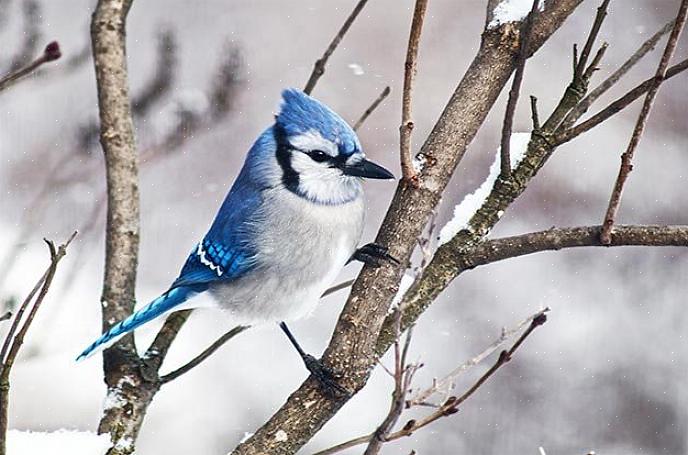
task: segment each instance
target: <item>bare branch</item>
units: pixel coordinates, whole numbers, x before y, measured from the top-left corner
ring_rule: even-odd
[[[359,119],[354,123],[353,130],[357,131],[372,113],[382,102],[389,95],[391,91],[390,87],[386,86],[377,98],[373,102],[363,113]]]
[[[59,45],[56,40],[48,44],[45,48],[43,54],[28,64],[0,78],[0,91],[4,90],[23,77],[30,74],[43,64],[59,59],[61,57],[61,53]]]
[[[536,328],[542,325],[546,322],[547,318],[544,310],[537,314],[530,322],[529,326],[509,350],[501,352],[497,360],[490,369],[479,378],[461,397],[451,396],[435,411],[428,415],[418,420],[409,420],[402,429],[390,434],[385,438],[385,442],[391,441],[405,437],[441,418],[457,413],[459,406],[467,400],[499,369],[504,365],[509,362],[516,351],[521,345],[532,333]],[[375,434],[370,434],[353,439],[316,454],[314,455],[329,455],[348,448],[367,442],[373,438]]]
[[[592,27],[580,56],[575,66],[574,77],[581,77],[586,70],[587,61],[595,41],[599,33],[601,27],[607,14],[607,11],[610,0],[603,0],[602,4],[598,8]],[[590,66],[595,66],[594,64]]]
[[[531,323],[535,319],[549,310],[548,307],[530,316],[511,329],[503,329],[499,338],[478,354],[457,367],[443,378],[433,382],[432,386],[422,391],[417,392],[414,396],[409,399],[408,406],[412,406],[425,404],[430,397],[436,393],[441,392],[448,392],[453,388],[457,378],[462,374],[472,367],[477,365],[498,349],[511,338],[520,332],[526,325]]]
[[[632,160],[645,128],[653,102],[660,86],[665,79],[668,66],[676,48],[688,14],[688,0],[682,0],[675,22],[656,72],[655,79],[647,93],[626,151],[622,155],[622,161],[605,216],[601,236],[601,242],[608,245],[611,241],[611,233],[620,205],[625,183],[632,169]]]
[[[220,337],[200,354],[183,366],[165,375],[160,377],[160,383],[163,384],[167,383],[179,377],[197,366],[209,357],[219,348],[234,337],[250,327],[251,326],[236,326]]]
[[[414,182],[417,178],[415,171],[412,164],[411,151],[411,135],[414,125],[412,118],[412,101],[413,85],[417,70],[417,59],[421,34],[427,7],[427,0],[416,0],[414,12],[409,37],[405,65],[402,99],[402,116],[400,128],[400,156],[401,162],[402,178],[410,182]]]
[[[574,109],[572,109],[564,119],[562,125],[564,129],[570,128],[580,117],[586,113],[589,108],[599,97],[605,93],[612,87],[639,61],[648,53],[653,50],[660,39],[672,29],[673,21],[666,24],[657,32],[647,40],[611,75],[596,87],[582,100],[578,104]]]
[[[534,0],[530,12],[524,21],[520,35],[519,51],[516,64],[516,68],[509,94],[501,135],[501,147],[500,152],[501,156],[500,169],[500,174],[502,179],[507,179],[511,174],[510,145],[510,141],[512,130],[515,111],[519,96],[526,62],[533,19],[537,12],[540,0]]]
[[[610,104],[587,120],[567,130],[557,133],[552,139],[553,143],[560,145],[571,140],[597,126],[622,110],[648,91],[654,85],[655,77],[653,77],[644,81]],[[664,80],[669,79],[688,69],[688,58],[679,63],[668,68],[665,75]]]
[[[533,129],[535,131],[539,131],[540,129],[540,123],[539,114],[537,106],[537,99],[536,97],[531,95],[530,97],[531,109],[531,113]]]
[[[359,14],[366,4],[368,0],[359,0],[353,10],[347,18],[341,28],[337,33],[325,51],[321,58],[316,61],[312,72],[303,91],[307,94],[311,93],[318,81],[320,77],[324,74],[326,65],[328,60],[339,44]]]
[[[26,335],[51,285],[56,272],[58,263],[65,256],[67,248],[77,234],[76,230],[65,242],[56,249],[53,242],[46,240],[50,253],[50,265],[39,280],[22,304],[5,339],[0,357],[0,455],[6,455],[6,436],[8,424],[8,416],[10,381],[10,373]],[[22,315],[29,306],[32,306],[22,324]],[[38,295],[33,299],[38,291]]]

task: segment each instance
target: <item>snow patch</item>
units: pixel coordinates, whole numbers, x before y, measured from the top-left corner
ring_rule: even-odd
[[[407,273],[405,273],[400,281],[399,288],[394,298],[390,307],[390,311],[393,311],[401,302],[404,296],[414,282],[415,280],[415,276]]]
[[[425,155],[421,153],[418,153],[412,160],[412,166],[415,172],[418,173],[422,172],[422,171],[424,167],[427,162],[427,159]]]
[[[14,430],[9,430],[7,434],[7,451],[9,455],[33,455],[40,454],[63,455],[104,455],[110,446],[110,439],[108,434],[98,435],[94,433],[62,429],[54,432],[38,432]]]
[[[529,13],[532,7],[533,0],[503,0],[494,8],[492,21],[488,24],[488,28],[493,28],[508,22],[517,22],[523,20]],[[540,1],[537,8],[541,11],[544,9],[544,2]]]
[[[461,203],[455,206],[453,218],[440,230],[438,247],[448,242],[459,232],[464,229],[468,229],[470,220],[483,204],[489,195],[500,173],[500,160],[501,146],[497,150],[495,158],[489,170],[489,175],[476,191],[465,196]],[[522,132],[520,133],[513,133],[510,138],[510,165],[513,170],[516,167],[526,153],[531,134]]]
[[[288,441],[288,437],[287,433],[283,430],[279,429],[275,434],[275,438],[274,436],[275,441],[280,442],[284,442]]]

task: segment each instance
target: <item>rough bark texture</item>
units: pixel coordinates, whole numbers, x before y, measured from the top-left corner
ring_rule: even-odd
[[[100,140],[105,156],[108,196],[105,273],[101,300],[104,331],[131,313],[135,303],[135,288],[139,241],[139,208],[138,167],[127,77],[126,54],[126,18],[133,0],[99,0],[91,21],[91,37],[98,92],[100,123]],[[142,377],[132,335],[128,335],[117,346],[104,351],[104,369],[107,392],[106,406],[98,429],[99,433],[110,433],[113,444],[108,455],[133,454],[135,441],[149,402],[158,387],[157,383],[149,383]]]
[[[461,158],[514,69],[516,54],[518,50],[518,24],[510,23],[486,31],[478,53],[421,150],[426,164],[420,175],[417,186],[401,181],[375,242],[388,246],[390,253],[405,262],[409,260],[417,239]],[[375,351],[378,333],[391,301],[397,290],[403,267],[386,266],[378,269],[365,267],[357,279],[323,358],[326,365],[345,374],[341,383],[354,394],[364,386],[377,358]],[[347,397],[325,397],[310,377],[257,433],[235,449],[234,454],[293,454],[301,447],[348,401]],[[535,20],[529,55],[538,49],[564,21],[582,0],[548,1],[546,10]]]

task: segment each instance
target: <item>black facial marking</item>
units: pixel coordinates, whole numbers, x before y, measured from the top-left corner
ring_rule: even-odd
[[[289,143],[286,137],[286,132],[282,126],[277,122],[273,128],[273,133],[276,144],[276,158],[282,170],[282,181],[286,188],[291,191],[298,194],[299,179],[299,175],[293,168],[291,162],[292,147]]]

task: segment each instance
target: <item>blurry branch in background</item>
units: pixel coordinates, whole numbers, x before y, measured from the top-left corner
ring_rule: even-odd
[[[358,120],[354,123],[353,128],[354,131],[358,131],[358,130],[368,118],[377,108],[385,99],[391,92],[391,88],[388,86],[386,86],[377,98],[373,102],[363,113]]]
[[[151,78],[133,98],[131,104],[132,113],[134,120],[144,120],[152,107],[163,99],[172,87],[178,68],[176,37],[171,30],[162,29],[157,38],[156,61]],[[97,121],[92,121],[87,124],[78,127],[78,151],[90,153],[97,140],[99,132],[99,125]]]
[[[0,353],[0,455],[6,455],[6,437],[8,426],[9,397],[10,385],[10,373],[29,328],[46,296],[55,275],[58,264],[65,255],[67,248],[77,234],[75,231],[65,243],[56,248],[52,241],[45,240],[50,252],[50,265],[20,306],[5,337]],[[0,320],[10,318],[12,313],[6,313]],[[22,317],[27,310],[26,317]]]
[[[679,38],[684,27],[688,13],[688,0],[682,0],[675,22],[656,72],[654,80],[648,90],[626,151],[621,156],[622,161],[605,216],[601,236],[602,243],[607,245],[611,243],[611,234],[620,205],[625,183],[632,169],[632,162],[633,156],[643,134],[652,105],[660,86],[666,77],[667,68],[677,46]]]
[[[359,14],[366,4],[368,0],[359,0],[353,10],[347,18],[342,26],[330,43],[321,58],[320,58],[315,62],[313,70],[305,86],[304,91],[307,95],[311,93],[320,78],[324,73],[327,62],[332,54],[336,49],[343,38]]]
[[[49,62],[57,60],[61,57],[61,53],[59,45],[55,40],[46,46],[42,55],[38,57],[29,63],[25,63],[15,70],[0,78],[0,91],[7,89],[10,86],[26,75],[30,74],[42,65]]]
[[[329,455],[368,442],[368,449],[375,447],[375,451],[370,452],[366,450],[366,455],[372,455],[378,452],[382,444],[411,435],[416,431],[440,419],[454,414],[459,411],[459,406],[467,400],[499,369],[511,360],[515,352],[536,328],[544,324],[547,320],[546,313],[550,309],[543,309],[519,325],[515,332],[520,332],[525,324],[530,324],[510,349],[501,351],[495,363],[470,387],[460,396],[449,396],[439,405],[432,405],[436,410],[422,418],[408,420],[402,428],[394,432],[387,431],[384,435],[380,435],[379,430],[370,434],[355,438],[319,452],[313,455]],[[499,347],[507,337],[504,333],[498,342],[489,347],[484,353],[476,357],[475,363],[471,363],[474,359],[466,363],[471,366],[482,360]],[[418,405],[426,405],[425,401],[402,401],[399,413],[396,417],[395,423],[403,409]],[[434,386],[421,394],[429,396],[438,391],[439,387]],[[450,375],[445,379],[451,386],[455,378]],[[395,351],[397,348],[397,342],[395,342]],[[395,388],[394,398],[397,394]],[[410,386],[410,382],[404,385]]]
[[[417,70],[417,60],[421,34],[428,2],[427,0],[416,0],[409,36],[404,71],[402,98],[401,124],[399,128],[400,136],[400,158],[402,178],[410,182],[417,183],[417,177],[413,165],[413,161],[411,157],[411,134],[414,127],[414,123],[412,119],[412,103],[413,85]]]
[[[41,6],[36,0],[26,0],[21,3],[23,28],[22,33],[22,41],[18,52],[11,60],[9,72],[15,72],[20,68],[37,53],[39,43],[42,39],[42,28],[43,24]]]
[[[0,321],[4,321],[9,320],[12,316],[12,312],[10,311],[8,311],[1,315],[0,316]]]
[[[501,138],[500,175],[502,179],[507,179],[511,173],[510,146],[514,116],[519,97],[526,62],[533,19],[537,12],[540,0],[534,0],[530,11],[523,22],[519,37],[519,50],[511,88],[509,92],[507,105],[502,127]]]

